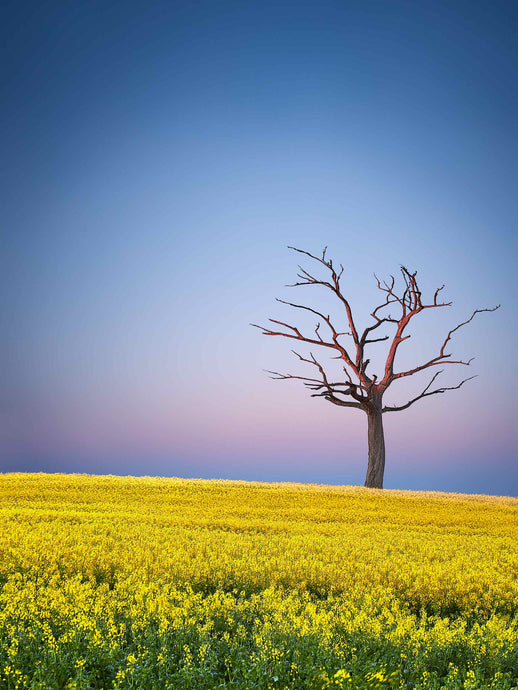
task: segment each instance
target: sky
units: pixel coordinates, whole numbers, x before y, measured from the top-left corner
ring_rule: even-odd
[[[363,485],[367,453],[366,415],[310,397],[300,381],[272,381],[264,369],[310,375],[291,353],[292,341],[264,336],[250,325],[275,318],[314,327],[274,298],[301,302],[340,317],[330,295],[316,287],[292,288],[301,258],[288,245],[319,254],[326,245],[329,257],[345,266],[342,287],[362,328],[380,297],[373,276],[398,275],[400,264],[417,271],[425,296],[442,284],[451,307],[418,315],[396,365],[418,364],[435,355],[448,330],[479,308],[502,305],[498,312],[482,314],[453,338],[452,355],[475,359],[469,367],[449,367],[440,377],[445,386],[478,375],[458,390],[424,399],[404,412],[385,414],[386,487],[518,495],[516,357],[518,342],[517,304],[518,132],[518,6],[510,0],[450,1],[183,1],[148,0],[53,2],[6,2],[1,25],[1,312],[0,470],[172,476]],[[387,390],[385,402],[399,405],[420,392],[429,379],[421,374]],[[372,362],[382,361],[383,345],[376,345]]]

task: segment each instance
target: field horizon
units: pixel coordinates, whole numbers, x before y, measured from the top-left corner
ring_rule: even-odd
[[[28,472],[9,471],[0,473],[0,477],[9,476],[76,477],[109,478],[125,480],[154,480],[208,483],[215,482],[228,484],[286,488],[293,487],[334,491],[338,490],[374,492],[398,495],[442,496],[488,499],[507,499],[518,502],[518,497],[511,494],[497,494],[462,491],[447,491],[431,489],[419,489],[387,488],[379,489],[369,488],[359,484],[341,484],[297,481],[277,481],[238,479],[212,477],[208,478],[202,477],[183,477],[174,475],[118,474],[114,473],[64,472],[26,471]]]

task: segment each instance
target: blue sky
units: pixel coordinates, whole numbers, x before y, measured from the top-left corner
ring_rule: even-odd
[[[262,369],[296,370],[288,342],[260,336],[248,323],[290,315],[274,298],[294,299],[284,285],[293,281],[298,259],[285,248],[290,244],[318,253],[327,244],[331,256],[346,266],[344,286],[361,323],[377,300],[372,273],[388,276],[402,264],[419,271],[423,286],[431,290],[443,283],[454,307],[419,324],[404,356],[418,362],[475,308],[503,304],[498,313],[482,315],[455,340],[455,354],[476,357],[468,372],[479,376],[460,390],[425,400],[406,412],[386,416],[387,487],[517,494],[516,436],[516,261],[518,88],[517,7],[513,2],[160,2],[8,3],[2,30],[2,323],[1,461],[4,470],[70,471],[362,484],[366,465],[365,416],[312,399],[294,382],[272,382]],[[389,391],[387,401],[400,402],[423,384],[419,379],[412,390]],[[455,385],[467,372],[451,368],[443,382]],[[304,299],[324,309],[325,295],[307,292]]]

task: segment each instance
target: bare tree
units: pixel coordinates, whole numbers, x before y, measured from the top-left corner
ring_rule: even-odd
[[[268,320],[285,330],[276,330],[254,324],[264,335],[285,337],[332,351],[343,370],[343,381],[331,380],[319,360],[311,353],[306,357],[294,351],[299,360],[312,366],[315,371],[314,377],[268,372],[276,379],[299,379],[312,391],[312,397],[321,397],[338,406],[362,410],[368,417],[368,464],[365,487],[383,488],[385,460],[385,446],[383,424],[383,413],[404,410],[423,398],[459,388],[474,376],[464,379],[454,386],[432,387],[442,370],[436,371],[422,392],[404,404],[396,406],[383,406],[383,395],[393,382],[430,368],[453,364],[469,366],[471,361],[455,360],[446,350],[454,333],[472,321],[478,313],[497,310],[500,305],[487,309],[475,309],[470,317],[450,330],[444,339],[437,355],[420,365],[405,371],[395,371],[394,366],[397,352],[401,343],[411,337],[405,332],[411,319],[424,310],[450,306],[452,302],[439,301],[444,285],[438,288],[429,303],[424,303],[416,277],[417,272],[411,272],[401,265],[402,287],[397,289],[395,277],[391,276],[390,281],[382,281],[375,276],[378,288],[384,295],[384,301],[371,311],[373,322],[361,332],[357,329],[350,304],[341,289],[340,280],[344,270],[342,264],[337,271],[331,259],[326,259],[326,247],[320,257],[294,247],[289,248],[308,257],[328,270],[328,280],[320,279],[300,266],[297,277],[301,280],[287,287],[314,285],[325,287],[333,293],[344,310],[345,331],[338,331],[329,316],[310,307],[282,300],[278,301],[291,307],[309,312],[319,319],[312,336],[305,335],[295,326],[276,319]],[[383,375],[379,377],[366,371],[370,361],[364,354],[368,345],[388,340],[388,352],[386,356]],[[395,329],[393,335],[378,335],[380,327]],[[397,309],[398,315],[394,318],[388,310]],[[319,330],[325,325],[325,336]],[[344,345],[345,337],[350,340]]]

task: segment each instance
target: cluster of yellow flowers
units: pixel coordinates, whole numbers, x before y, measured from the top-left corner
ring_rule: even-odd
[[[514,688],[518,664],[518,499],[309,485],[73,475],[0,474],[0,583],[0,688],[152,688],[434,688]]]

